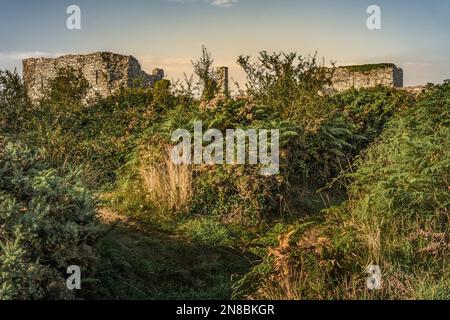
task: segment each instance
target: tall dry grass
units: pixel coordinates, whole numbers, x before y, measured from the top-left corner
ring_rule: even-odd
[[[188,165],[175,165],[171,159],[169,152],[166,152],[159,161],[144,162],[140,169],[140,173],[147,196],[146,197],[151,203],[161,209],[176,212],[183,212],[187,210],[189,202],[193,194],[193,187],[192,168]]]

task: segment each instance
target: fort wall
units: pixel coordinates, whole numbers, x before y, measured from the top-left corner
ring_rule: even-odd
[[[160,69],[155,69],[151,76],[143,71],[138,61],[132,56],[121,55],[108,52],[99,52],[86,55],[67,55],[56,58],[33,58],[23,60],[23,77],[30,99],[35,102],[42,98],[51,80],[55,78],[60,69],[71,68],[82,73],[90,85],[86,98],[88,100],[98,95],[102,97],[106,97],[113,94],[122,87],[150,87],[154,85],[155,81],[161,80],[164,76],[164,71]]]

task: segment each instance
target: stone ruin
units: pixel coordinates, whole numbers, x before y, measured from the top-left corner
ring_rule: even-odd
[[[374,64],[358,65],[337,67],[329,71],[333,72],[331,78],[331,85],[324,89],[329,92],[342,92],[353,88],[358,89],[375,87],[379,85],[394,88],[403,88],[403,70],[390,63],[384,63],[380,64]],[[222,67],[217,69],[219,97],[228,96],[229,92],[228,67]]]
[[[97,96],[104,97],[110,96],[123,87],[127,88],[138,87],[152,87],[156,81],[164,79],[164,71],[161,69],[154,69],[151,75],[143,71],[138,61],[132,56],[123,55],[107,52],[98,52],[93,54],[81,55],[66,55],[56,58],[33,58],[23,60],[23,78],[27,91],[28,95],[32,102],[37,102],[42,98],[51,80],[55,78],[60,70],[66,68],[71,68],[82,73],[90,85],[86,97],[86,101]]]
[[[403,70],[390,63],[384,63],[382,64],[373,64],[359,65],[336,67],[332,75],[331,81],[332,83],[329,89],[339,92],[345,91],[353,88],[357,89],[374,87],[379,85],[384,86],[402,88],[403,86]]]
[[[217,92],[215,96],[212,100],[208,101],[208,100],[201,101],[200,105],[200,109],[212,109],[216,108],[219,104],[224,102],[230,97],[229,84],[229,71],[228,67],[220,67],[216,69],[216,70]]]
[[[80,71],[90,85],[86,98],[88,100],[97,96],[104,97],[110,96],[123,87],[127,88],[138,87],[153,87],[155,82],[163,79],[165,72],[161,69],[154,69],[151,75],[143,71],[138,61],[132,56],[123,55],[107,52],[98,52],[93,54],[81,55],[67,55],[56,58],[33,58],[23,60],[23,77],[27,92],[32,102],[37,102],[42,98],[51,80],[57,76],[59,70],[68,67]],[[390,63],[379,64],[359,65],[338,67],[334,69],[331,80],[332,84],[325,89],[330,92],[341,92],[353,88],[357,89],[374,87],[378,85],[403,88],[403,70]],[[222,99],[229,96],[229,76],[227,67],[217,68],[219,94],[216,99]]]
[[[229,74],[228,67],[219,67],[217,71],[218,94],[225,97],[229,96]]]

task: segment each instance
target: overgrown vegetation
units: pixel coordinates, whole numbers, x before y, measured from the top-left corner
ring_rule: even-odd
[[[369,72],[376,69],[387,68],[391,68],[395,67],[395,65],[391,63],[379,63],[377,64],[372,64],[356,65],[344,66],[344,68],[352,72]]]
[[[165,298],[380,299],[449,298],[449,188],[450,158],[449,131],[450,89],[448,84],[432,87],[418,99],[400,90],[381,87],[325,95],[322,89],[329,84],[330,71],[314,57],[262,52],[255,61],[244,55],[237,60],[248,76],[247,86],[237,97],[225,96],[215,100],[219,89],[211,54],[203,47],[201,60],[192,64],[199,84],[188,77],[185,83],[162,80],[152,89],[123,89],[110,97],[87,102],[84,97],[88,84],[77,70],[63,69],[38,104],[30,105],[20,76],[10,72],[0,73],[0,134],[13,143],[4,144],[0,162],[0,298],[72,298],[71,292],[65,290],[64,267],[76,263],[93,272],[81,293],[84,298],[128,298],[151,299]],[[280,173],[273,176],[260,175],[260,165],[174,165],[169,156],[172,131],[182,128],[192,131],[195,121],[202,121],[204,129],[279,129],[281,134]],[[370,265],[380,265],[383,282],[382,290],[371,291],[366,288],[366,268]],[[118,225],[107,234],[99,232],[95,211],[104,225]],[[88,189],[95,191],[103,201],[98,204]]]
[[[44,162],[41,155],[21,145],[0,141],[0,299],[49,299],[74,298],[74,293],[67,290],[65,280],[67,267],[71,265],[81,265],[87,276],[97,258],[95,243],[101,232],[95,213],[95,201],[90,192],[80,183],[79,172],[74,171],[65,176],[60,176]]]
[[[406,110],[390,121],[378,140],[365,151],[348,172],[342,175],[338,181],[349,180],[347,187],[349,199],[341,205],[324,210],[317,218],[300,224],[288,225],[279,225],[277,230],[257,242],[268,247],[256,250],[263,258],[261,264],[255,267],[237,284],[235,293],[239,296],[249,295],[254,298],[296,298],[330,299],[339,298],[350,299],[373,298],[402,299],[449,299],[449,207],[450,149],[449,138],[450,87],[443,86],[422,97],[415,107]],[[383,283],[382,290],[370,292],[365,289],[366,270],[369,265],[379,265],[383,271]]]

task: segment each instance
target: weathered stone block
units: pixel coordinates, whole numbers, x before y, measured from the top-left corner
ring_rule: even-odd
[[[60,69],[71,68],[81,72],[89,83],[90,87],[87,93],[86,100],[93,98],[98,95],[102,97],[106,97],[113,94],[123,87],[150,87],[154,85],[155,81],[161,80],[164,76],[164,71],[156,68],[151,76],[142,70],[138,61],[132,56],[123,55],[107,52],[99,52],[97,53],[82,55],[67,55],[56,58],[35,58],[23,60],[23,77],[27,90],[28,95],[33,102],[39,101],[43,96],[51,80],[55,78]]]
[[[361,65],[337,67],[334,71],[331,81],[332,82],[331,89],[339,92],[355,88],[357,89],[374,87],[380,85],[390,87],[403,87],[403,71],[401,68],[397,68],[394,64],[374,64],[370,65]]]

